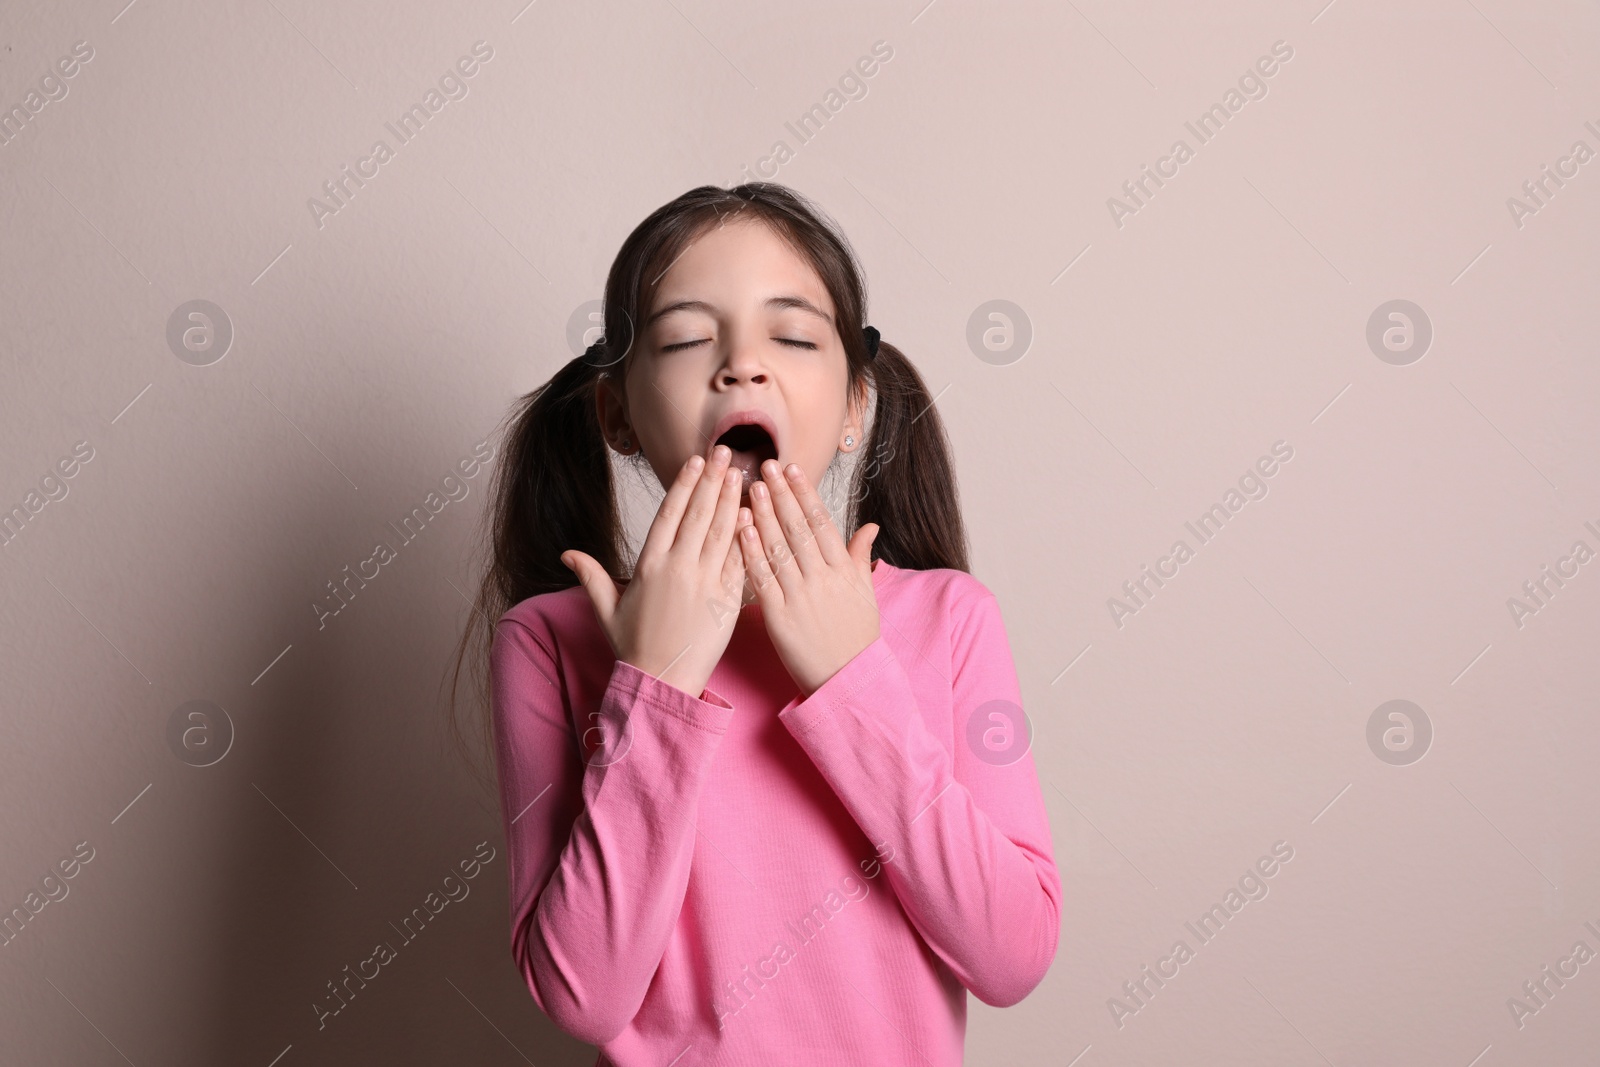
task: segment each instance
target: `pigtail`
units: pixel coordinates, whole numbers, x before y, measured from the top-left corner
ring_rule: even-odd
[[[527,598],[579,584],[575,575],[559,561],[562,552],[575,548],[590,555],[615,577],[623,573],[619,564],[625,553],[610,461],[595,413],[595,386],[603,370],[582,356],[569,361],[547,383],[523,397],[513,414],[494,494],[486,510],[496,518],[492,541],[495,560],[488,573],[499,575],[497,592],[505,597],[503,611]]]
[[[947,568],[969,572],[968,548],[949,443],[939,414],[920,374],[899,348],[880,340],[877,355],[867,363],[877,395],[872,425],[855,476],[851,498],[857,502],[855,526],[876,522],[880,528],[871,553],[898,568],[920,570]]]
[[[481,783],[492,791],[494,764],[471,757],[460,729],[456,699],[464,665],[471,661],[476,707],[488,705],[488,662],[495,624],[507,610],[529,597],[578,585],[578,577],[559,560],[562,551],[579,548],[617,577],[626,547],[614,492],[612,470],[595,411],[595,386],[604,370],[582,356],[568,362],[546,383],[521,397],[505,420],[501,451],[477,541],[491,551],[467,624],[458,645],[451,681],[448,722],[455,742]],[[480,741],[486,753],[494,750],[493,716],[484,715]]]

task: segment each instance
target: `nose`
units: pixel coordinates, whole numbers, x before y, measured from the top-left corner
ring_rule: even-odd
[[[768,380],[768,374],[759,354],[759,345],[747,342],[735,336],[716,379],[723,387],[734,386],[742,383],[765,384]]]

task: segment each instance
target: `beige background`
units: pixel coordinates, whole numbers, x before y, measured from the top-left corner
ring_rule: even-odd
[[[483,475],[321,630],[312,603],[492,431],[510,403],[561,365],[621,240],[647,212],[695,184],[731,184],[783,139],[793,155],[767,174],[817,199],[856,243],[871,282],[871,321],[919,363],[954,439],[977,576],[999,596],[1015,653],[1066,891],[1061,949],[1049,977],[1016,1008],[971,1007],[971,1064],[1580,1065],[1600,1059],[1600,960],[1589,962],[1519,1028],[1506,1002],[1600,927],[1599,564],[1591,561],[1519,627],[1507,602],[1580,541],[1600,551],[1596,343],[1600,161],[1590,161],[1519,227],[1506,203],[1581,140],[1600,151],[1600,19],[1593,4],[1460,0],[1191,4],[842,4],[793,8],[686,0],[634,4],[116,1],[66,5],[9,0],[0,11],[0,107],[17,105],[79,40],[95,54],[0,152],[0,509],[21,506],[80,440],[94,455],[0,552],[2,909],[15,908],[80,840],[95,854],[0,954],[0,1062],[26,1064],[592,1063],[593,1053],[546,1023],[512,969],[499,814],[444,749],[440,682],[466,615]],[[320,1032],[311,1004],[483,840],[498,851],[471,889]],[[481,39],[494,56],[343,208],[318,226],[306,204]],[[1278,840],[1295,852],[1254,900],[1120,1028],[1106,1003],[1157,959]],[[1138,614],[1116,623],[1107,605],[1280,440],[1294,454]],[[192,699],[225,708],[236,734],[221,761],[195,768],[168,747],[168,721]],[[1424,759],[1396,767],[1367,745],[1368,717],[1390,699],[1414,701],[1434,728]],[[235,334],[224,358],[195,367],[167,345],[168,317],[194,298],[222,307]],[[1395,298],[1416,302],[1434,329],[1423,358],[1395,366],[1367,345],[1368,317]],[[1279,40],[1294,54],[1207,145],[1184,130]],[[1016,303],[1033,333],[1030,347],[981,360],[966,340],[972,315],[995,298]],[[880,41],[894,53],[808,144],[787,129]],[[1106,202],[1182,136],[1196,155],[1119,228]]]

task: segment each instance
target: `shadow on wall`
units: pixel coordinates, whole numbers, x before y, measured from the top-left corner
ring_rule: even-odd
[[[205,839],[221,842],[218,854],[195,865],[213,873],[208,960],[191,968],[195,984],[211,992],[194,1013],[204,1031],[190,1036],[200,1064],[235,1063],[297,1067],[362,1063],[535,1063],[542,1067],[592,1067],[595,1049],[562,1033],[538,1010],[510,957],[506,854],[497,802],[478,785],[453,753],[443,721],[448,682],[440,687],[468,608],[450,582],[470,592],[470,578],[461,575],[472,514],[460,507],[450,524],[429,528],[319,630],[310,601],[292,590],[263,612],[240,616],[247,631],[227,640],[255,649],[292,642],[293,646],[230,712],[237,735],[227,758],[189,772],[213,778],[195,795],[216,797]],[[336,569],[301,539],[286,537],[277,572],[298,575]],[[284,529],[316,529],[328,517],[304,514]],[[364,514],[354,525],[382,529],[382,520]],[[271,509],[278,522],[295,509]]]

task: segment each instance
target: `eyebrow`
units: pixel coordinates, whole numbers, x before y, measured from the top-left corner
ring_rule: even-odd
[[[804,311],[819,317],[831,325],[833,321],[832,317],[809,301],[801,297],[792,295],[771,297],[763,303],[765,307],[781,310],[794,309]],[[643,326],[648,327],[665,315],[679,311],[697,311],[712,315],[717,314],[717,308],[708,302],[700,300],[683,300],[668,305],[654,312],[646,320]]]

